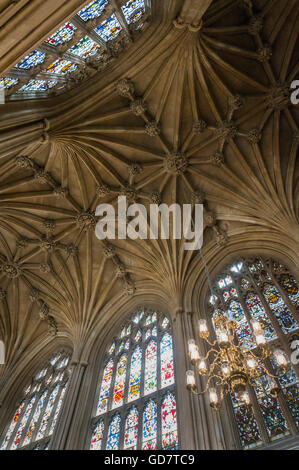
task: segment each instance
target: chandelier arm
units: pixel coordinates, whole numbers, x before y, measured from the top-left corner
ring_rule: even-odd
[[[208,338],[204,338],[204,339],[209,345],[210,346],[213,348],[216,346],[217,342],[217,340],[216,340],[213,342],[209,341],[209,340]]]
[[[194,393],[196,395],[204,395],[207,391],[209,388],[211,380],[215,377],[213,376],[209,376],[208,380],[207,381],[206,387],[202,391],[198,391],[193,389],[191,389],[192,393]]]
[[[268,392],[265,388],[261,380],[260,382],[259,379],[262,377],[258,377],[257,379],[259,382],[262,388],[265,395],[269,398],[273,399],[276,397],[274,397],[270,394]]]
[[[219,355],[219,351],[218,351],[215,349],[210,349],[206,355],[203,359],[203,360],[207,360],[209,357],[209,356],[212,352],[216,354],[216,356]]]
[[[263,364],[260,364],[260,366],[263,370],[264,368],[264,370],[268,376],[274,379],[278,379],[278,381],[280,377],[275,375],[272,375],[268,370]]]

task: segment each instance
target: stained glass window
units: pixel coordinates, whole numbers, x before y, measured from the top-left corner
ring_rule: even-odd
[[[110,390],[112,378],[113,369],[114,365],[113,360],[110,360],[106,366],[104,370],[101,388],[98,405],[97,408],[97,415],[104,413],[107,409]]]
[[[127,415],[125,426],[124,445],[124,449],[131,450],[136,450],[137,448],[138,432],[138,411],[136,407],[133,407],[129,412],[128,417]]]
[[[142,450],[153,450],[157,449],[157,407],[156,403],[151,399],[146,405],[143,415],[143,433],[142,446]]]
[[[175,396],[171,393],[167,393],[163,400],[162,405],[162,446],[163,450],[178,450],[178,436],[177,427],[176,404]]]
[[[280,280],[281,285],[286,291],[292,303],[293,303],[297,306],[299,306],[299,290],[296,281],[293,276],[289,275],[283,275]]]
[[[46,55],[45,53],[37,50],[34,50],[22,60],[17,64],[15,66],[16,68],[25,69],[30,69],[44,62]]]
[[[96,425],[94,430],[93,432],[90,449],[93,450],[100,450],[102,449],[102,445],[104,430],[104,425],[103,420],[100,420]]]
[[[124,354],[120,359],[117,368],[115,382],[114,396],[113,403],[113,408],[119,407],[123,404],[124,396],[125,381],[126,377],[127,361],[127,355]]]
[[[142,356],[142,351],[140,347],[138,346],[134,351],[132,355],[131,362],[130,374],[129,385],[128,400],[129,402],[139,398],[140,394],[141,378]]]
[[[163,388],[174,383],[174,374],[173,353],[172,338],[170,334],[166,333],[163,337],[161,341],[161,387]]]
[[[145,11],[144,2],[143,0],[129,0],[122,8],[124,14],[127,22],[130,24],[136,22],[140,20],[144,14]]]
[[[0,89],[2,88],[6,88],[8,89],[14,86],[18,83],[19,80],[17,78],[5,77],[0,79]]]
[[[9,71],[7,71],[7,76],[0,78],[0,88],[12,89],[5,94],[5,101],[48,97],[54,93],[50,90],[54,85],[54,79],[49,81],[43,76],[46,72],[56,74],[65,75],[65,79],[58,81],[59,85],[55,90],[55,95],[61,93],[65,90],[80,86],[81,80],[74,80],[70,74],[79,68],[83,70],[84,64],[78,64],[78,59],[72,60],[70,53],[84,59],[96,55],[96,66],[100,68],[107,66],[106,53],[102,55],[102,47],[103,41],[108,42],[120,37],[124,38],[128,36],[120,17],[130,25],[134,25],[135,30],[143,28],[146,9],[147,11],[147,19],[150,20],[150,2],[145,9],[145,0],[131,0],[111,3],[111,0],[93,0],[84,7],[74,16],[70,18],[48,37],[44,39]],[[15,77],[16,69],[31,71],[27,78],[28,83],[22,83],[22,89],[12,88],[19,83],[20,79]],[[122,51],[124,46],[129,46],[130,40],[112,50],[108,49],[107,55],[115,57]],[[51,48],[57,48],[58,56],[54,59],[55,54],[51,54]],[[140,311],[138,321],[143,317]]]
[[[228,306],[228,314],[231,319],[237,322],[236,333],[240,344],[245,348],[250,349],[255,346],[253,335],[249,325],[247,321],[242,307],[240,303],[236,301],[231,301]]]
[[[93,1],[81,10],[79,11],[78,15],[85,21],[87,21],[91,19],[99,17],[100,15],[103,11],[108,2],[107,0],[95,0],[97,1]]]
[[[46,72],[49,73],[59,74],[63,74],[63,75],[74,71],[77,67],[77,65],[65,59],[58,59],[55,61],[46,68]]]
[[[152,340],[148,345],[145,354],[146,355],[145,362],[145,373],[144,390],[144,394],[146,395],[156,391],[157,387],[157,345],[156,341]]]
[[[116,38],[120,32],[121,31],[121,27],[117,20],[116,16],[114,14],[111,16],[106,20],[98,26],[95,28],[95,32],[106,41],[108,41]]]
[[[130,320],[125,323],[118,334],[105,349],[105,359],[99,391],[97,407],[92,426],[93,431],[89,443],[90,448],[113,449],[169,449],[178,449],[178,435],[176,414],[175,381],[172,333],[170,320],[164,315],[148,309],[144,309],[131,316]],[[100,414],[105,426],[97,429]],[[114,424],[114,432],[110,431],[109,425]],[[116,407],[119,414],[114,415]],[[162,388],[164,393],[158,393]]]
[[[55,46],[62,44],[69,41],[73,36],[76,29],[76,27],[72,24],[68,22],[67,22],[58,30],[50,37],[45,42]]]
[[[31,79],[28,83],[19,89],[19,92],[38,91],[45,91],[53,87],[57,84],[57,81],[51,81],[39,80]]]
[[[287,333],[294,330],[298,329],[298,326],[287,306],[285,304],[276,288],[272,285],[266,284],[263,291],[265,297],[271,309],[277,318],[284,333]]]
[[[100,48],[98,45],[87,36],[86,36],[80,40],[77,44],[72,47],[69,51],[71,53],[80,56],[78,57],[86,58],[90,56],[94,55],[98,52],[99,52]]]
[[[116,414],[112,419],[109,426],[108,436],[107,443],[107,450],[118,450],[119,446],[120,429],[121,419],[119,414]]]
[[[250,327],[252,318],[258,321],[263,329],[266,340],[276,349],[282,334],[287,335],[298,331],[298,325],[296,321],[296,307],[299,301],[298,286],[296,281],[285,266],[270,259],[265,260],[260,257],[251,259],[244,259],[227,268],[226,273],[216,279],[213,289],[213,294],[208,305],[214,320],[224,315],[237,322],[237,333],[239,341],[243,348],[256,348]],[[232,394],[232,404],[242,447],[248,448],[267,443],[262,441],[266,431],[270,440],[275,440],[290,434],[290,429],[296,427],[299,431],[299,381],[294,369],[291,366],[285,374],[279,372],[275,359],[271,358],[274,371],[279,377],[278,381],[282,391],[279,395],[279,399],[270,395],[269,384],[262,370],[256,381],[256,386],[252,392],[256,394],[256,401],[247,408],[236,394]],[[290,413],[284,412],[288,408]],[[286,338],[286,344],[290,339]]]
[[[69,355],[65,353],[61,353],[50,359],[48,363],[33,377],[31,385],[27,386],[24,391],[24,396],[6,432],[4,439],[0,446],[0,450],[11,450],[23,448],[36,448],[43,449],[49,443],[54,432],[62,405],[67,385],[69,374],[67,370],[69,359]],[[62,362],[57,360],[62,357]],[[59,373],[55,372],[59,367]]]

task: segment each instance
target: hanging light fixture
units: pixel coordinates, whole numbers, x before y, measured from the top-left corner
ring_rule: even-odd
[[[194,339],[188,341],[188,350],[191,362],[196,368],[199,375],[207,377],[206,387],[201,391],[197,390],[195,372],[191,370],[186,371],[187,388],[192,392],[198,395],[208,394],[210,405],[214,410],[219,410],[225,396],[232,392],[237,394],[246,406],[250,406],[250,395],[248,391],[248,385],[254,388],[261,387],[266,396],[277,397],[280,390],[277,380],[279,377],[271,374],[264,362],[272,355],[260,323],[256,319],[252,320],[251,327],[257,346],[255,352],[244,348],[239,345],[236,332],[238,324],[226,314],[214,320],[216,339],[213,343],[209,339],[210,334],[206,319],[200,319],[198,325],[199,337],[208,345],[209,349],[205,357],[200,356],[200,350]],[[283,350],[278,349],[273,353],[280,372],[285,374],[288,368],[288,360]],[[212,289],[208,270],[201,253],[207,274],[211,293],[215,297]]]

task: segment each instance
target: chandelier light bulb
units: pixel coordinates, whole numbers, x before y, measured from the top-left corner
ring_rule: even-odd
[[[195,371],[190,370],[186,371],[186,377],[187,387],[190,391],[191,390],[195,388],[195,377],[194,372]]]
[[[202,338],[207,338],[209,336],[209,332],[207,322],[205,319],[200,319],[199,322],[199,336]]]
[[[250,357],[247,360],[247,364],[248,368],[253,369],[255,369],[257,367],[257,363],[256,360]]]
[[[288,364],[287,358],[282,350],[277,349],[277,350],[274,351],[274,356],[279,367],[282,368],[286,368]]]
[[[222,332],[219,332],[217,336],[218,336],[218,342],[221,347],[224,347],[228,345],[229,343],[229,339],[228,334],[224,331],[220,331]]]
[[[268,377],[268,381],[270,392],[270,394],[274,396],[275,397],[277,397],[280,390],[280,389],[275,379],[270,377]]]
[[[241,396],[241,400],[242,400],[244,404],[248,406],[250,403],[250,399],[249,395],[247,391],[244,391]]]
[[[226,364],[223,364],[221,368],[223,376],[224,376],[228,377],[230,374],[231,370],[229,366],[227,365],[229,364],[224,363]]]
[[[196,344],[194,339],[190,339],[188,342],[188,350],[190,357],[192,352],[196,347]]]
[[[205,360],[202,358],[200,358],[198,364],[198,370],[201,375],[207,375],[208,373],[208,369],[206,360]]]
[[[214,388],[210,388],[209,391],[209,396],[210,406],[214,408],[217,408],[219,405],[218,395],[216,389]]]
[[[264,346],[266,343],[266,339],[264,335],[262,334],[258,334],[256,337],[256,342],[258,346]]]
[[[254,334],[257,335],[262,334],[263,332],[263,330],[258,320],[254,319],[250,321],[252,322],[251,323],[253,330]]]

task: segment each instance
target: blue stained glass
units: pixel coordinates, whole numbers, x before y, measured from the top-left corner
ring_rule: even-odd
[[[116,16],[114,14],[111,16],[106,20],[98,26],[95,28],[95,32],[106,41],[108,41],[116,38],[119,34],[122,28],[121,27],[117,20]]]
[[[110,423],[108,433],[107,444],[106,449],[109,450],[118,450],[119,445],[120,429],[121,419],[119,415],[120,414],[116,414],[112,419]]]
[[[19,80],[17,78],[5,77],[0,79],[0,89],[2,88],[6,88],[8,89],[14,86],[18,83]]]
[[[151,399],[147,404],[144,410],[143,419],[143,431],[142,450],[153,450],[157,449],[157,407],[156,403]]]
[[[72,24],[68,22],[67,22],[50,37],[45,41],[45,42],[55,46],[62,44],[69,41],[73,36],[76,29],[76,27]]]
[[[48,82],[44,80],[39,80],[31,79],[28,83],[18,90],[19,92],[34,91],[46,91],[51,88],[53,87],[57,84],[57,80]]]
[[[275,287],[270,284],[265,284],[263,292],[265,297],[271,309],[275,315],[284,333],[287,333],[294,330],[298,328],[298,324],[294,319],[291,313],[285,304],[279,293]]]
[[[44,62],[46,55],[45,53],[37,50],[35,50],[32,52],[23,59],[18,63],[14,66],[17,68],[25,69],[29,69],[36,66],[41,63]]]
[[[234,320],[237,324],[236,330],[236,334],[238,338],[240,344],[243,348],[248,349],[255,347],[255,345],[252,333],[247,321],[241,305],[240,303],[235,301],[231,301],[229,305],[228,312],[228,317],[232,320]]]
[[[69,52],[83,58],[87,58],[88,57],[96,54],[100,49],[100,47],[93,41],[87,36],[83,38],[75,45],[67,52]]]
[[[270,320],[266,314],[265,310],[261,301],[255,293],[251,292],[246,295],[246,304],[253,318],[257,320],[260,324],[264,331],[267,341],[270,341],[277,337],[277,336],[273,327]]]
[[[126,19],[126,20],[129,24],[132,23],[136,22],[140,20],[144,14],[145,10],[144,1],[142,0],[129,0],[123,7],[122,5],[122,10]]]
[[[67,60],[63,59],[58,59],[52,64],[47,67],[46,71],[47,73],[64,74],[72,72],[76,70],[77,66],[71,62]]]
[[[97,1],[93,1],[81,10],[79,11],[78,15],[85,21],[87,21],[91,19],[99,17],[100,15],[104,9],[108,2],[107,0],[95,0]]]

